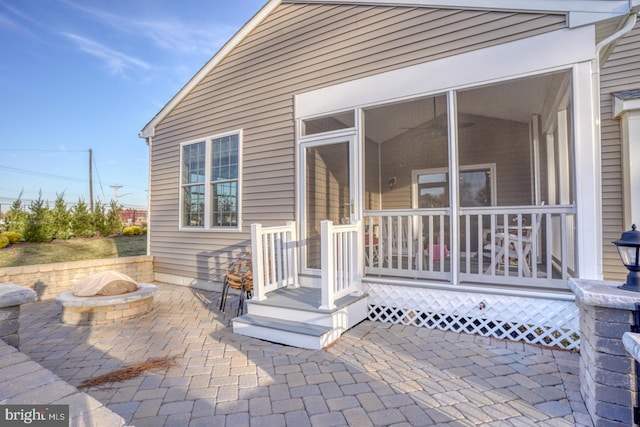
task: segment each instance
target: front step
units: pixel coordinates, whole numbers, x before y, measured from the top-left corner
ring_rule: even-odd
[[[297,347],[311,349],[322,349],[337,340],[344,332],[367,318],[368,310],[367,295],[348,295],[336,301],[336,307],[330,310],[320,309],[321,291],[316,288],[298,287],[294,288],[281,288],[268,293],[263,301],[246,300],[247,315],[232,319],[234,333]]]
[[[232,319],[233,328],[233,332],[239,334],[282,344],[309,349],[322,349],[339,337],[339,332],[330,327],[310,324],[301,322],[279,319],[256,315],[246,314],[242,316]]]

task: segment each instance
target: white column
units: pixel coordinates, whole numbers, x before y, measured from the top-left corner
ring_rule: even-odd
[[[595,109],[594,104],[599,101],[599,93],[593,90],[591,71],[592,67],[591,62],[584,62],[574,66],[573,81],[574,97],[572,106],[574,111],[575,125],[575,142],[574,146],[576,187],[576,193],[575,197],[577,210],[576,221],[577,258],[579,278],[602,280],[602,212],[601,189],[601,150],[599,142],[599,118],[595,117]]]

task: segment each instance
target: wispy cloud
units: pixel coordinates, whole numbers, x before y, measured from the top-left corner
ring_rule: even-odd
[[[229,38],[233,31],[231,27],[223,25],[198,25],[191,23],[186,23],[170,18],[154,20],[148,20],[138,17],[121,16],[102,10],[89,7],[66,0],[61,0],[64,4],[90,16],[95,19],[119,31],[139,37],[141,36],[151,41],[159,48],[182,54],[211,54],[220,47]]]
[[[126,71],[130,69],[136,69],[147,70],[151,68],[149,64],[142,60],[125,54],[107,47],[99,43],[84,37],[75,34],[67,33],[62,34],[72,41],[80,50],[105,62],[112,73],[116,75],[126,76]]]
[[[0,12],[0,28],[24,35],[30,36],[34,36],[33,32],[28,27],[17,21],[25,21],[30,24],[38,24],[37,22],[27,15],[23,13],[14,7],[3,2],[0,2],[0,8],[5,10],[5,13]]]

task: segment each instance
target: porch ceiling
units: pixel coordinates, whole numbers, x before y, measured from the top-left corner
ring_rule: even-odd
[[[463,116],[463,121],[468,122],[465,116],[476,116],[527,123],[531,120],[531,116],[542,111],[543,107],[549,96],[553,96],[553,89],[557,84],[552,75],[524,79],[520,79],[479,88],[475,88],[471,91],[458,91],[459,114]],[[443,116],[446,110],[445,96],[438,96],[435,104],[430,100],[426,102],[407,101],[381,107],[366,109],[366,137],[378,143],[384,143],[412,129],[426,125],[433,120],[434,116]]]

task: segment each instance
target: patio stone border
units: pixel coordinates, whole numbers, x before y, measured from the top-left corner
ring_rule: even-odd
[[[0,341],[0,381],[3,385],[0,389],[0,406],[13,404],[28,405],[53,404],[69,405],[70,425],[99,425],[103,427],[120,427],[126,424],[123,418],[109,409],[97,400],[67,383],[51,372],[32,360],[28,356],[9,345]]]

